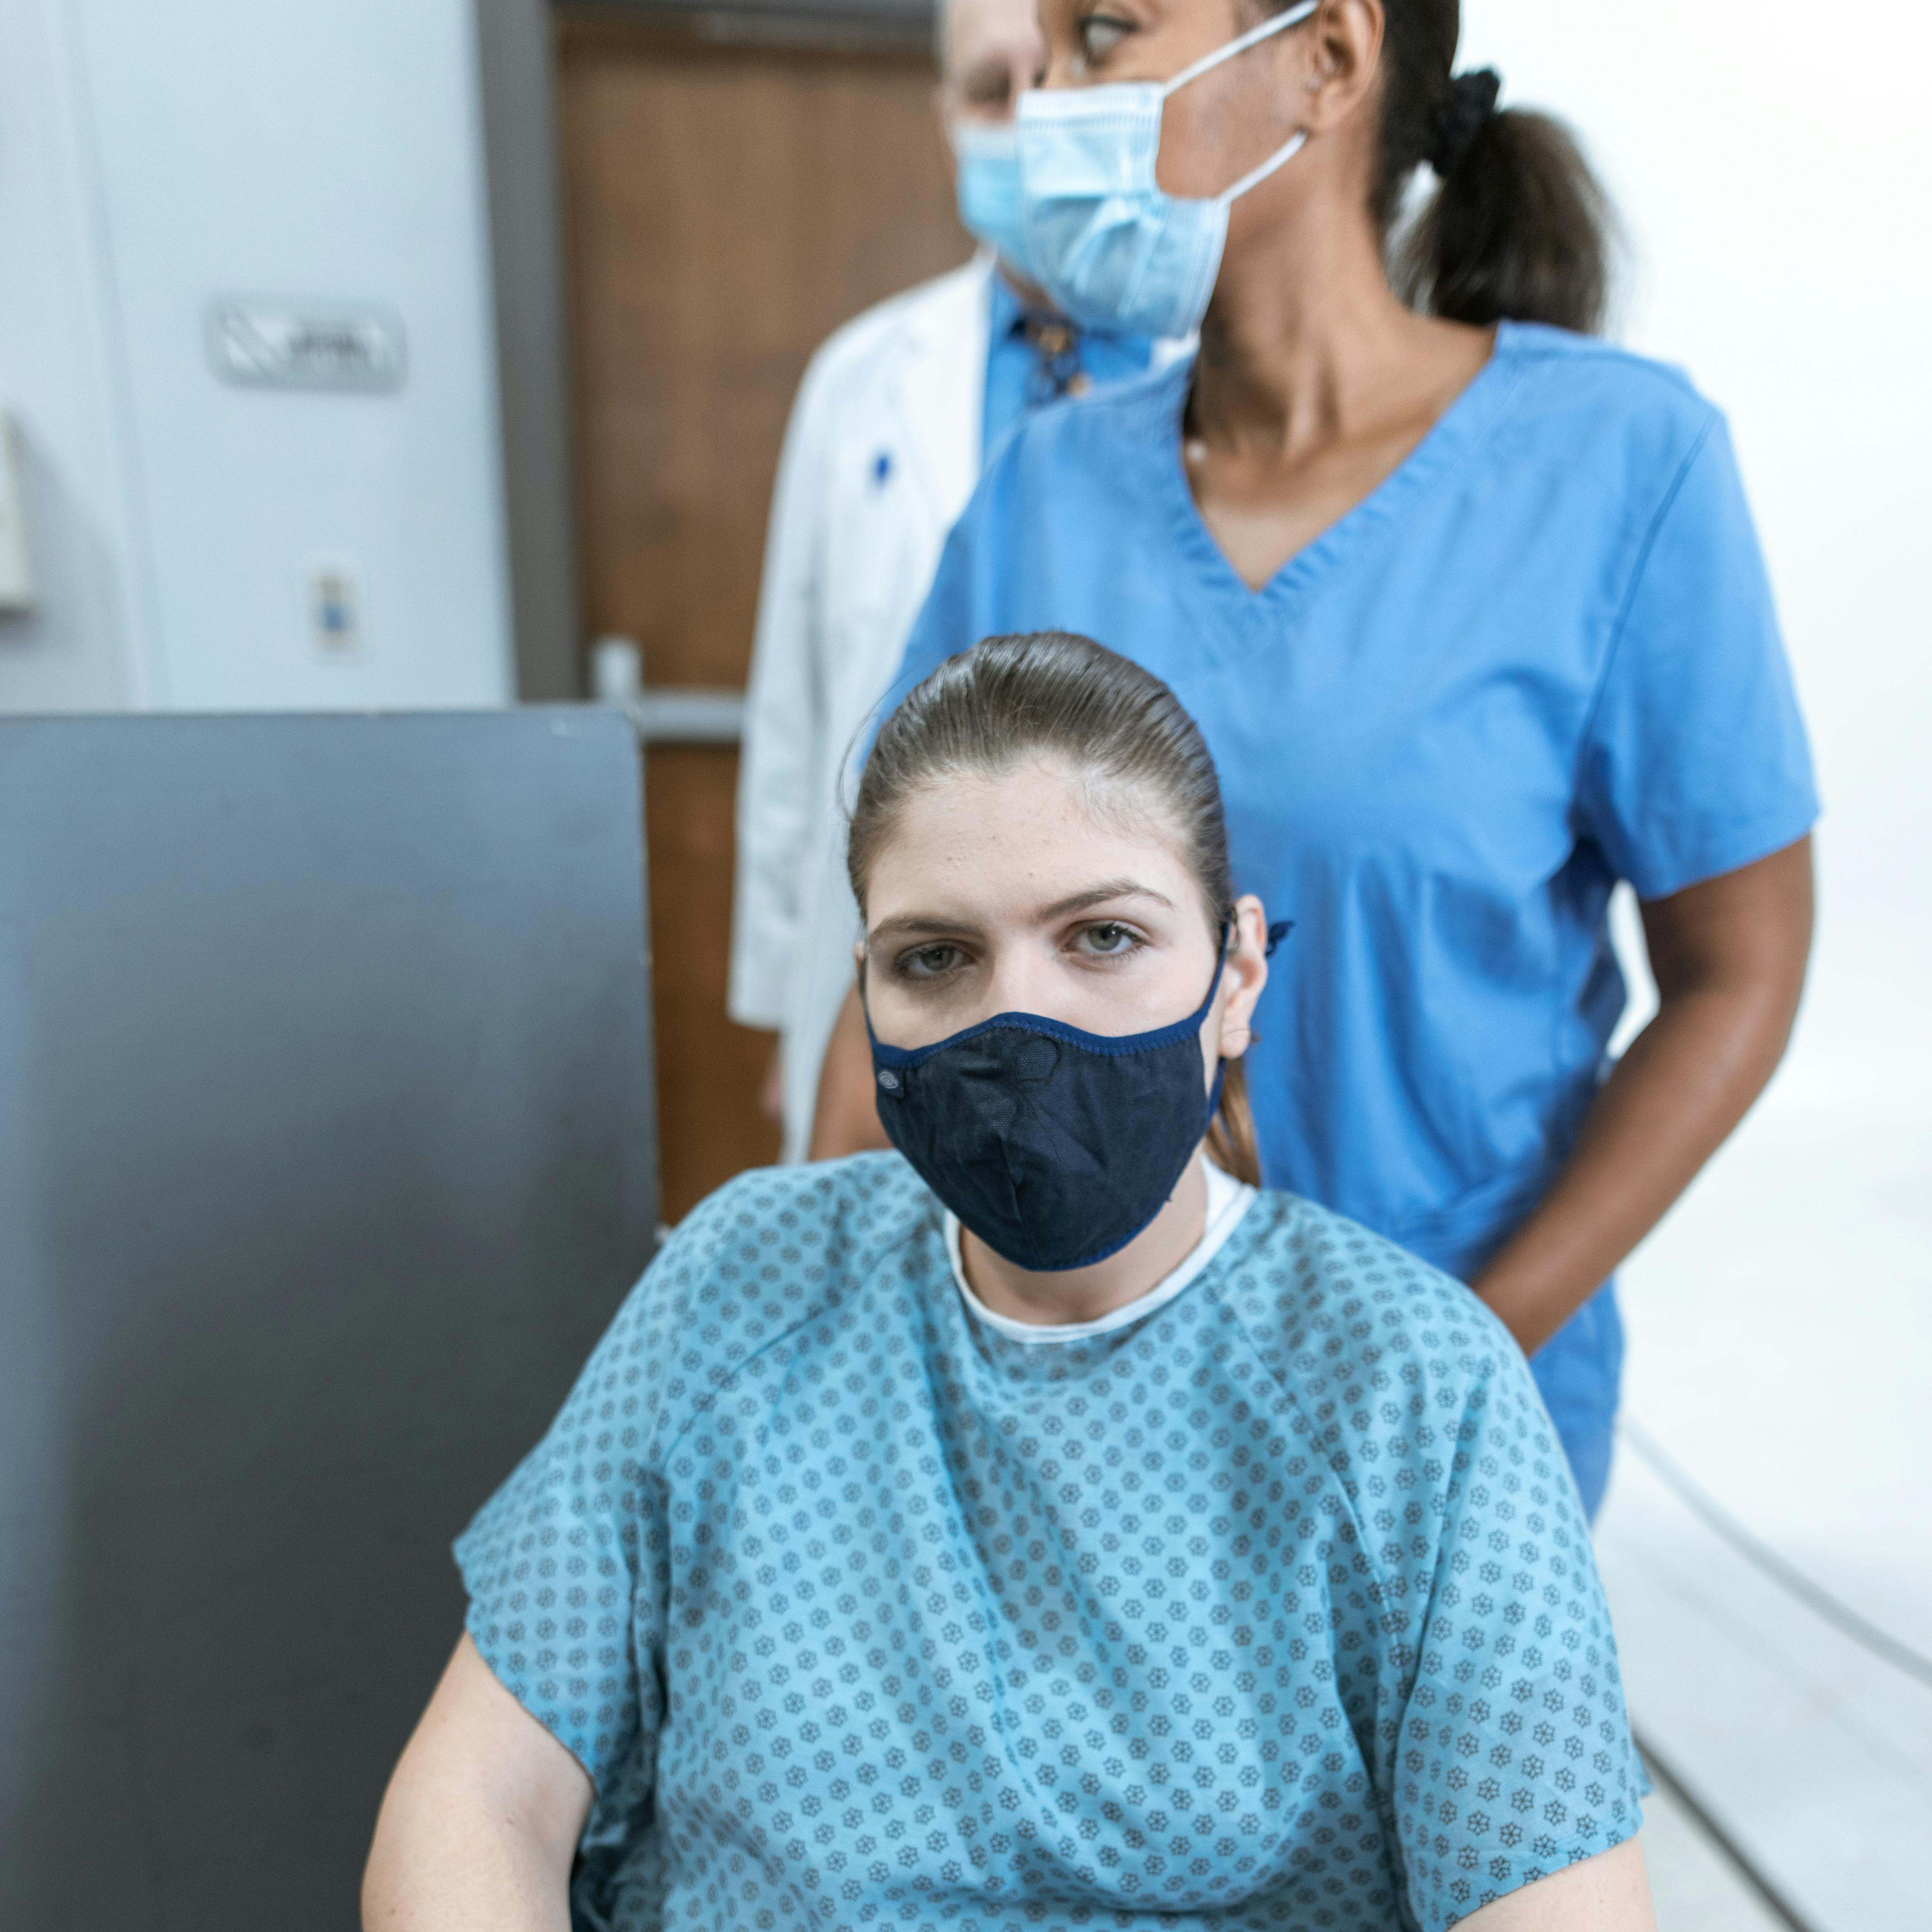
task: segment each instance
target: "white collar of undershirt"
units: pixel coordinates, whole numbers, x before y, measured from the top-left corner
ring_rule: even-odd
[[[1202,1238],[1172,1271],[1141,1296],[1096,1319],[1078,1323],[1046,1324],[1023,1322],[992,1310],[980,1299],[968,1283],[963,1264],[960,1222],[950,1210],[944,1214],[944,1238],[955,1282],[968,1308],[976,1318],[1002,1336],[1025,1345],[1059,1343],[1094,1338],[1142,1320],[1178,1296],[1214,1258],[1258,1195],[1255,1186],[1234,1178],[1209,1160],[1204,1161],[1207,1189],[1205,1225]]]

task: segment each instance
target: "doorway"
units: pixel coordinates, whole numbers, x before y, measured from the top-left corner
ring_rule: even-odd
[[[835,328],[873,303],[967,259],[932,98],[932,58],[919,41],[836,35],[816,45],[783,44],[814,24],[752,16],[566,6],[556,15],[559,113],[571,318],[578,562],[587,634],[626,634],[641,645],[646,686],[743,688],[748,667],[770,492],[787,416],[809,356]],[[737,754],[731,746],[654,746],[648,760],[646,802],[664,1215],[673,1222],[731,1174],[776,1158],[778,1137],[757,1106],[772,1036],[735,1027],[725,1017]]]

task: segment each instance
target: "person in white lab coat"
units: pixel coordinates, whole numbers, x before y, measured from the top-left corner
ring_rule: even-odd
[[[881,304],[842,328],[814,356],[794,405],[774,490],[741,758],[729,1013],[738,1024],[780,1034],[763,1104],[783,1124],[782,1157],[806,1157],[825,1044],[851,981],[858,915],[846,879],[839,782],[854,739],[896,670],[949,530],[970,496],[984,455],[1030,406],[1144,370],[1151,350],[1142,339],[1076,331],[992,245],[964,266]],[[1044,58],[1034,0],[951,0],[939,19],[938,107],[956,158],[962,218],[976,235],[1014,248],[999,214],[1000,170],[982,165]]]

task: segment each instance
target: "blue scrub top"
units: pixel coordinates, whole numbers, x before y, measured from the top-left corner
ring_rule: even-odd
[[[1468,1291],[1306,1201],[1262,1194],[1190,1282],[1137,1322],[1081,1340],[1029,1346],[974,1317],[955,1286],[940,1205],[896,1154],[745,1174],[692,1213],[626,1302],[552,1427],[460,1540],[471,1638],[498,1678],[580,1761],[596,1786],[572,1891],[580,1932],[734,1932],[909,1925],[1001,1932],[1105,1926],[1118,1932],[1440,1932],[1487,1902],[1633,1835],[1642,1791],[1610,1622],[1578,1501],[1518,1351]]]
[[[1226,562],[1193,503],[1180,451],[1189,365],[1037,413],[996,454],[950,541],[887,707],[945,658],[988,634],[1058,627],[1086,633],[1162,676],[1200,724],[1220,772],[1238,886],[1296,925],[1264,994],[1247,1068],[1265,1178],[1354,1217],[1464,1280],[1476,1273],[1535,1204],[1574,1144],[1626,996],[1606,932],[1606,902],[1619,878],[1654,898],[1762,857],[1802,836],[1817,812],[1809,757],[1759,549],[1723,419],[1678,374],[1588,338],[1505,322],[1490,362],[1396,472],[1256,591]],[[1601,1492],[1622,1342],[1606,1293],[1538,1357],[1538,1374],[1590,1503]]]

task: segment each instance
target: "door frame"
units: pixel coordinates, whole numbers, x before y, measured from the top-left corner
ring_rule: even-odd
[[[578,700],[586,694],[572,477],[572,390],[551,0],[475,0],[476,78],[488,200],[504,490],[503,508],[518,699],[524,703]],[[565,0],[574,10],[640,18],[711,44],[896,50],[932,45],[938,14],[933,0]],[[649,742],[652,720],[640,711],[640,730]]]

